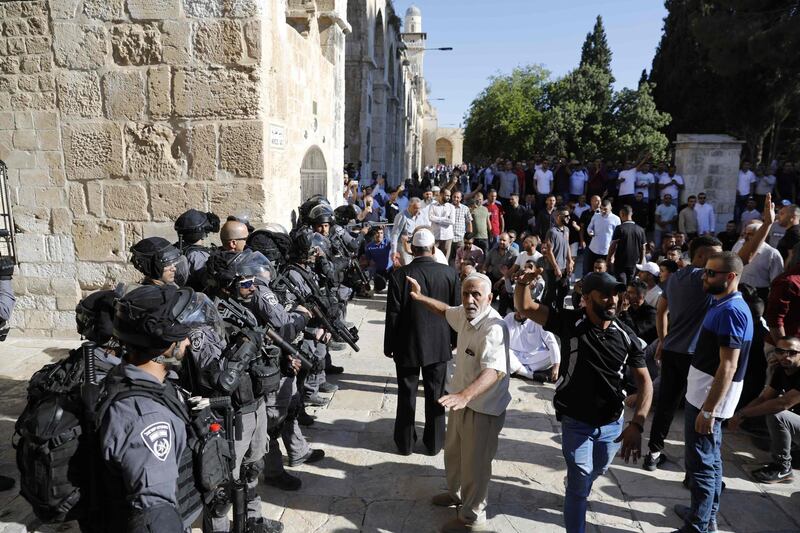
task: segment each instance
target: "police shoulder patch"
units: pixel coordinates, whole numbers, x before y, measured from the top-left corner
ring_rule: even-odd
[[[276,296],[273,292],[269,291],[265,291],[265,298],[268,303],[272,306],[278,306],[280,305],[278,300]]]
[[[172,448],[172,429],[169,423],[165,422],[155,422],[146,427],[140,434],[143,441],[147,447],[159,461],[165,461]]]
[[[193,353],[198,354],[201,352],[205,341],[205,333],[201,329],[197,328],[190,332],[189,336],[191,349]]]

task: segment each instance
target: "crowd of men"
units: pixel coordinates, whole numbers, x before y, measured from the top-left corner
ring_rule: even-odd
[[[245,219],[231,216],[222,224],[216,215],[191,209],[175,220],[177,242],[150,236],[131,246],[131,263],[144,276],[140,281],[87,295],[76,308],[78,332],[88,341],[67,358],[42,369],[31,378],[27,407],[16,423],[20,491],[43,522],[78,521],[83,531],[182,532],[201,519],[203,532],[267,533],[283,531],[282,523],[263,517],[256,487],[261,482],[289,492],[299,490],[302,481],[284,468],[284,452],[289,468],[324,460],[324,451],[311,447],[301,428],[315,423],[305,406],[325,406],[337,387],[325,378],[344,370],[331,362],[331,352],[349,344],[357,349],[358,333],[353,325],[345,322],[347,304],[353,294],[353,259],[363,237],[337,224],[334,210],[324,198],[314,197],[298,208],[299,219],[291,233],[276,223],[257,230]],[[15,265],[0,264],[0,312],[7,321],[14,303],[9,281]],[[210,238],[218,237],[221,246],[211,246]],[[3,480],[5,490],[14,480]]]
[[[434,169],[398,188],[386,187],[385,177],[349,180],[348,203],[369,206],[376,225],[360,254],[363,265],[389,286],[385,354],[395,360],[400,398],[394,436],[400,454],[412,453],[416,435],[412,426],[417,383],[421,372],[427,405],[423,453],[436,454],[444,441],[449,493],[434,498],[433,504],[459,506],[459,517],[442,531],[477,531],[485,517],[488,480],[498,431],[502,428],[508,375],[556,383],[555,407],[562,424],[562,444],[568,472],[565,520],[568,531],[584,531],[587,499],[593,480],[604,472],[620,449],[626,458],[638,458],[646,416],[654,412],[642,468],[655,471],[667,462],[665,440],[677,409],[685,403],[685,484],[691,493],[691,506],[675,506],[684,531],[715,531],[723,484],[721,456],[722,424],[748,430],[757,446],[771,450],[772,462],[751,472],[756,482],[776,483],[792,481],[792,451],[800,441],[800,210],[795,202],[797,178],[790,163],[771,173],[743,162],[739,171],[735,217],[718,233],[715,212],[705,193],[683,196],[684,182],[673,166],[660,163],[653,174],[646,159],[620,166],[559,161],[552,172],[547,160],[516,163],[501,160],[480,170],[467,166]],[[455,348],[456,374],[445,379],[448,348]],[[504,333],[500,346],[489,341],[496,327]],[[452,413],[460,408],[468,411],[470,426]],[[452,406],[444,439],[444,405]],[[468,346],[484,328],[485,342]],[[633,409],[625,428],[623,405]],[[473,370],[471,362],[488,361]]]

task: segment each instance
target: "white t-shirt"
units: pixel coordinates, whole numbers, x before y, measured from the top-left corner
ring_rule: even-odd
[[[500,373],[501,377],[485,392],[470,401],[466,406],[474,411],[493,416],[499,416],[504,412],[511,399],[509,391],[509,336],[507,326],[497,311],[489,306],[473,320],[468,320],[463,306],[448,308],[445,315],[450,327],[458,333],[454,373],[448,377],[446,388],[450,393],[458,393],[473,383],[484,369],[491,368]]]
[[[745,171],[740,170],[738,174],[737,193],[740,196],[747,196],[751,194],[751,184],[757,181],[755,174],[751,170]]]
[[[523,250],[520,252],[515,260],[515,264],[522,268],[525,266],[528,261],[532,261],[535,263],[538,259],[542,257],[542,254],[535,250],[534,249],[533,254],[529,254]]]
[[[676,185],[668,185],[660,191],[659,197],[663,199],[666,194],[670,194],[676,205],[679,203],[679,187]],[[674,180],[681,185],[685,183],[681,175],[676,174],[670,177],[668,173],[664,173],[659,176],[658,184],[664,185],[669,183]]]
[[[653,174],[648,172],[646,173],[640,172],[636,172],[636,182],[635,193],[642,192],[644,199],[649,199],[649,186],[655,183],[655,178]]]
[[[550,194],[552,190],[553,174],[549,169],[545,171],[540,169],[535,172],[534,177],[536,184],[536,189],[539,194]]]
[[[630,169],[621,171],[619,174],[619,179],[625,180],[619,184],[619,196],[629,196],[635,194],[635,186],[637,174],[636,167]]]

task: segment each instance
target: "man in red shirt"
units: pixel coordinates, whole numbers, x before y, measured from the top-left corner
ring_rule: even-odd
[[[491,227],[490,244],[490,248],[496,244],[500,234],[505,231],[504,222],[504,212],[501,204],[497,199],[497,193],[494,189],[490,189],[487,194],[487,200],[485,204],[486,209],[489,211],[489,219]]]
[[[786,336],[793,337],[800,335],[800,245],[796,245],[792,251],[785,272],[774,279],[771,285],[765,317],[772,339],[779,339]]]

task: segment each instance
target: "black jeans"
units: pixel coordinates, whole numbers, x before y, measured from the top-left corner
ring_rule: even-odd
[[[615,262],[614,270],[614,274],[617,279],[622,283],[627,285],[636,275],[636,267],[632,266],[618,265]]]
[[[542,304],[551,307],[562,308],[564,304],[564,300],[569,290],[568,280],[563,275],[561,279],[557,279],[553,270],[546,269],[543,274],[545,281],[545,289],[542,298]],[[562,269],[562,274],[565,272]]]
[[[685,395],[688,374],[691,361],[691,355],[665,350],[662,353],[659,393],[651,428],[648,446],[651,452],[661,452],[664,448],[664,442],[668,434],[675,412]]]
[[[488,243],[489,243],[488,239],[479,239],[475,238],[474,241],[475,246],[479,247],[484,253],[484,259],[486,258],[485,257],[488,252]]]
[[[394,430],[394,439],[400,454],[409,454],[413,452],[414,443],[417,439],[415,427],[415,410],[420,369],[422,374],[425,400],[425,424],[423,436],[423,442],[428,452],[435,455],[443,448],[445,434],[445,408],[437,402],[444,394],[444,389],[447,370],[447,362],[442,362],[420,367],[403,367],[396,364],[398,393],[396,418]]]

